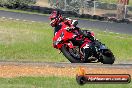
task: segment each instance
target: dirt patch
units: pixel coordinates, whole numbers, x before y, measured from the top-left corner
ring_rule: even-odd
[[[36,4],[37,6],[46,7],[50,7],[50,4],[49,6],[48,0],[37,0]]]
[[[63,68],[59,67],[43,66],[30,66],[14,65],[0,65],[0,77],[5,78],[19,77],[22,76],[56,76],[71,77],[75,77],[76,73],[77,75],[78,67],[75,68],[71,67],[65,67]],[[86,73],[91,74],[128,74],[132,75],[132,69],[128,69],[122,68],[124,69],[112,68],[95,68],[87,67],[86,69],[85,67]]]

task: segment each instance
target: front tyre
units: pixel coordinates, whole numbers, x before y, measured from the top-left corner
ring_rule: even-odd
[[[70,49],[67,45],[63,45],[61,49],[61,51],[66,58],[72,63],[83,63],[85,61],[81,60],[81,58],[76,56],[72,54],[71,53],[69,50]]]

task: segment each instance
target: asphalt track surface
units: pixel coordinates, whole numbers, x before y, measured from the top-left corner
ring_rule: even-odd
[[[128,62],[130,63],[125,63],[111,64],[113,65],[109,64],[95,63],[77,63],[63,62],[39,62],[25,61],[0,61],[0,65],[8,65],[23,66],[38,66],[43,67],[47,66],[52,67],[62,68],[69,67],[74,68],[78,67],[82,66],[80,67],[94,68],[111,68],[124,69],[122,68],[127,69],[132,69],[132,63]]]
[[[62,67],[69,66],[74,67],[78,66],[93,67],[99,67],[114,68],[132,68],[132,64],[131,62],[127,63],[129,62],[123,63],[119,63],[112,65],[106,65],[98,63],[84,63],[86,64],[79,63],[75,63],[77,64],[73,63],[72,64],[70,63],[60,63],[44,62],[10,62],[0,61],[0,65],[8,65],[12,64],[17,65],[32,65],[43,66],[47,65],[57,67]],[[91,28],[95,28],[99,29],[103,31],[107,31],[105,30],[112,32],[127,34],[132,34],[132,24],[130,23],[131,24],[119,23],[113,23],[107,22],[93,21],[83,20],[79,20],[79,27],[88,28],[88,29]],[[45,16],[34,14],[30,14],[20,13],[5,11],[1,11],[0,9],[0,18],[6,18],[24,20],[32,21],[41,22],[49,22],[48,17],[49,16]]]
[[[92,28],[98,29],[104,31],[106,31],[118,33],[128,34],[132,34],[132,23],[129,24],[123,23],[106,22],[96,21],[80,20],[80,19],[78,20],[79,22],[78,26],[81,28],[83,28],[94,29]],[[0,10],[0,17],[11,18],[11,19],[14,18],[12,19],[26,20],[40,22],[49,22],[48,16],[46,16],[34,14],[19,13],[15,12],[4,11]]]

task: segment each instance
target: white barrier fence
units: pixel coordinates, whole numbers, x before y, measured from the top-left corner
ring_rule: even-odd
[[[49,0],[49,3],[52,8],[62,9],[64,11],[71,11],[81,14],[87,14],[94,15],[105,16],[112,17],[116,17],[117,13],[117,4],[111,3],[106,3],[97,1],[83,0]],[[127,5],[126,4],[124,13],[124,18],[132,18],[132,6]]]

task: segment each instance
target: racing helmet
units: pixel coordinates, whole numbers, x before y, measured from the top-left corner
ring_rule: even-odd
[[[53,27],[57,26],[63,18],[62,17],[61,13],[58,11],[53,11],[49,17],[50,21],[51,19],[50,25]]]

